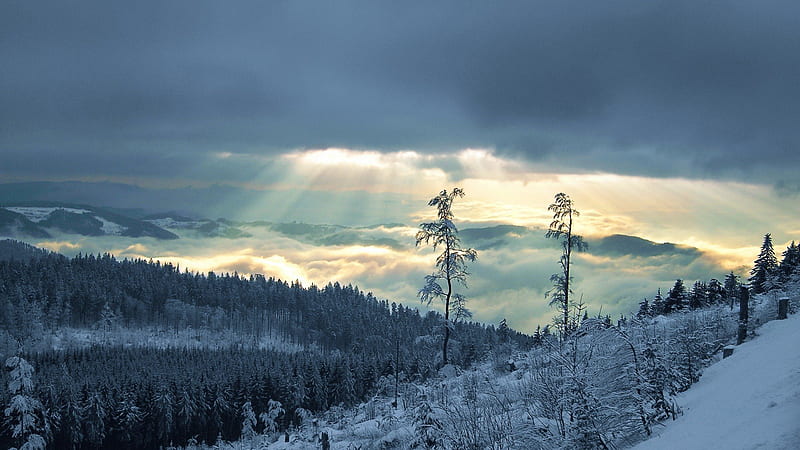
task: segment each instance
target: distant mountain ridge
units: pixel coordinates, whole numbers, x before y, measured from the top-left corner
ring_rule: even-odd
[[[89,205],[47,201],[0,202],[0,237],[52,238],[54,231],[92,237],[106,236],[149,237],[166,240],[179,239],[179,235],[195,238],[220,238],[235,239],[252,237],[255,228],[265,228],[291,239],[321,246],[367,245],[399,249],[412,246],[413,242],[398,237],[391,229],[411,227],[400,223],[377,224],[359,227],[328,224],[316,224],[299,222],[237,221],[220,218],[216,219],[198,218],[173,211],[165,213],[137,214],[141,211],[97,207]],[[703,255],[698,248],[668,243],[658,243],[636,236],[615,234],[609,236],[587,239],[590,254],[614,257],[626,256],[642,258],[677,257],[693,259]],[[460,234],[465,244],[480,251],[512,247],[548,248],[558,246],[554,241],[545,239],[543,229],[503,224],[491,226],[460,229]]]
[[[700,252],[697,248],[673,244],[674,243],[658,243],[635,236],[616,234],[593,240],[589,242],[589,251],[595,254],[611,256],[623,256],[627,255],[643,257],[654,257],[663,255],[678,254],[689,256],[699,256]]]
[[[51,231],[56,231],[87,236],[110,236],[151,237],[159,239],[178,239],[177,235],[149,222],[136,219],[105,209],[87,205],[43,201],[39,202],[7,202],[0,205],[0,233],[13,237],[20,236],[39,238],[52,237]]]

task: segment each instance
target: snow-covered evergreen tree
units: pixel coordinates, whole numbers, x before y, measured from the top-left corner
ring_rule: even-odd
[[[33,377],[34,369],[26,360],[18,356],[14,356],[6,359],[5,366],[9,373],[8,390],[11,395],[10,403],[4,412],[8,425],[11,429],[12,436],[19,445],[20,450],[44,450],[46,445],[45,437],[48,433],[49,426],[42,403],[33,396]]]
[[[643,361],[640,371],[642,376],[641,394],[645,401],[645,420],[648,428],[653,424],[669,418],[675,418],[679,411],[674,398],[683,382],[681,382],[682,377],[671,365],[664,355],[660,354],[657,344],[651,340],[646,346],[642,353]]]
[[[285,413],[281,403],[277,401],[270,399],[267,406],[267,411],[260,414],[259,417],[264,424],[264,434],[272,433],[278,431],[278,426],[277,419]]]
[[[497,330],[498,339],[500,343],[507,343],[510,338],[510,330],[508,326],[505,318],[503,318],[499,324]]]
[[[706,295],[708,304],[712,305],[721,303],[726,296],[725,289],[718,279],[712,278],[708,283],[706,287]]]
[[[434,411],[426,395],[422,395],[419,403],[415,409],[413,414],[414,430],[414,436],[411,444],[412,448],[421,448],[432,449],[443,447],[442,434],[443,427],[441,419]]]
[[[696,309],[700,308],[704,306],[708,303],[708,298],[707,285],[701,281],[696,281],[693,285],[690,291],[689,296],[688,305],[690,309]]]
[[[133,442],[136,437],[137,431],[144,417],[144,413],[141,408],[137,406],[134,393],[129,391],[125,393],[123,398],[118,404],[114,412],[114,419],[115,427],[121,434],[121,440],[124,442]]]
[[[83,433],[86,439],[94,446],[101,448],[108,432],[105,423],[108,412],[105,400],[99,392],[89,392],[84,402],[83,427]]]
[[[764,238],[759,255],[754,262],[754,266],[750,273],[751,275],[749,279],[750,287],[753,294],[759,294],[767,291],[765,284],[773,277],[777,276],[778,262],[774,252],[771,234],[767,233]]]
[[[790,277],[800,269],[800,246],[793,241],[782,254],[783,257],[779,266],[781,277],[781,281],[784,282],[789,281]]]
[[[732,272],[726,275],[724,283],[724,289],[727,300],[729,304],[730,309],[733,309],[735,303],[738,297],[740,283],[739,282],[739,277]]]
[[[677,279],[674,285],[670,290],[668,295],[665,300],[663,313],[667,314],[684,309],[687,303],[687,298],[686,289],[682,279]]]
[[[172,435],[175,425],[174,408],[175,400],[173,395],[169,386],[163,384],[155,389],[151,403],[151,407],[153,411],[154,420],[152,425],[155,429],[156,436],[162,442],[167,442]]]
[[[636,315],[637,319],[643,319],[652,315],[651,307],[647,298],[644,298],[642,302],[639,303],[639,309]]]
[[[666,303],[661,293],[661,289],[659,288],[656,295],[653,299],[651,310],[651,315],[656,316],[661,315],[667,313],[666,308]]]
[[[250,401],[246,401],[242,407],[242,415],[243,419],[242,423],[241,436],[244,439],[249,439],[253,438],[256,434],[256,427],[257,425],[256,416],[253,410],[252,405]]]
[[[113,310],[108,302],[105,302],[103,307],[100,313],[100,317],[96,325],[98,329],[106,333],[111,331],[115,329],[117,325],[118,319],[117,314]]]

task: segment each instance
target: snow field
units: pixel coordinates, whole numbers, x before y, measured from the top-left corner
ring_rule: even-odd
[[[794,315],[785,320],[768,322],[758,329],[759,336],[736,347],[733,355],[707,368],[701,380],[690,389],[677,398],[685,413],[673,422],[666,422],[664,427],[655,431],[652,438],[633,447],[638,450],[675,449],[689,450],[712,449],[740,450],[763,449],[799,449],[800,443],[800,315]]]

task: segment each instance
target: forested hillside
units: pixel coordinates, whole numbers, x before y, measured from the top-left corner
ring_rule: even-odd
[[[355,287],[333,283],[321,288],[254,275],[245,278],[236,274],[193,273],[168,264],[142,260],[117,260],[111,255],[79,255],[73,259],[8,240],[0,266],[0,317],[6,358],[19,346],[36,371],[35,395],[49,412],[49,442],[56,448],[93,448],[112,445],[116,448],[152,448],[170,443],[186,443],[192,437],[211,443],[220,435],[227,440],[237,439],[241,431],[242,409],[247,402],[256,413],[265,411],[269,400],[280,401],[287,412],[278,424],[282,429],[300,421],[304,411],[319,412],[335,405],[351,405],[374,393],[383,376],[422,381],[436,372],[441,316],[433,311],[420,316],[419,310],[377,299]],[[247,338],[230,349],[91,346],[87,348],[48,349],[45,337],[66,328],[112,333],[116,330],[159,329],[166,331],[230,331]],[[505,327],[499,332],[494,327],[460,321],[454,324],[454,340],[451,344],[451,362],[466,367],[501,345],[530,346],[531,338]],[[290,342],[303,351],[291,353],[257,349],[263,337]]]
[[[793,242],[778,261],[767,234],[746,286],[732,273],[724,281],[694,282],[689,290],[679,279],[667,294],[644,300],[633,317],[590,316],[580,300],[555,321],[560,333],[551,333],[548,326],[529,337],[508,328],[503,321],[497,328],[454,319],[449,361],[457,366],[440,373],[443,317],[434,311],[420,316],[418,310],[377,299],[355,287],[331,283],[322,288],[253,275],[193,273],[168,264],[142,260],[117,260],[111,255],[79,255],[72,259],[13,241],[0,243],[0,301],[5,357],[9,357],[3,382],[10,387],[0,398],[8,406],[8,423],[29,423],[29,429],[19,436],[42,436],[50,448],[154,448],[170,445],[206,448],[233,440],[245,448],[258,448],[287,432],[296,448],[314,446],[323,431],[341,447],[369,445],[390,448],[621,448],[637,443],[683,412],[677,395],[699,381],[706,366],[719,359],[723,346],[754,337],[758,326],[778,316],[778,298],[787,297],[789,311],[796,311],[800,284],[800,249]],[[96,334],[160,332],[246,336],[226,346],[183,345],[180,340],[166,345],[96,341],[94,345],[54,345],[48,338],[68,330],[90,330]],[[280,351],[259,346],[265,338],[293,344]],[[22,443],[8,427],[0,439],[6,447]],[[739,313],[750,310],[744,323]]]

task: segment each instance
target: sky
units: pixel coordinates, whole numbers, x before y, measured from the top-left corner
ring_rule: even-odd
[[[800,5],[790,2],[611,1],[406,2],[360,1],[182,2],[54,2],[2,1],[0,11],[0,183],[43,182],[113,183],[110,192],[127,185],[151,193],[150,204],[211,217],[356,226],[398,223],[386,233],[411,237],[417,224],[431,217],[425,201],[442,189],[460,186],[468,193],[453,209],[462,228],[508,224],[536,228],[548,224],[547,206],[557,192],[568,192],[582,213],[577,231],[595,239],[618,233],[700,249],[707,273],[717,276],[752,263],[765,232],[773,233],[777,248],[800,236],[796,206],[800,192],[800,102],[800,34],[796,25]],[[413,248],[393,249],[374,245],[340,246],[276,239],[286,245],[263,244],[260,230],[248,241],[202,242],[188,238],[181,244],[130,242],[106,247],[144,249],[143,256],[171,256],[204,269],[225,268],[232,255],[247,254],[261,262],[258,268],[294,274],[320,284],[335,276],[412,303],[416,276],[424,273],[431,255]],[[487,248],[473,277],[475,317],[490,321],[509,315],[525,328],[550,313],[540,307],[542,290],[558,256],[544,244],[511,240],[503,249]],[[596,270],[581,279],[593,307],[619,312],[641,293],[663,287],[676,275],[647,273],[649,264],[587,253],[577,263]],[[125,195],[108,196],[102,206],[142,207]],[[619,274],[614,290],[604,289],[610,273]],[[661,271],[689,266],[662,262]],[[190,197],[184,204],[162,198]],[[535,311],[518,305],[538,302]]]

